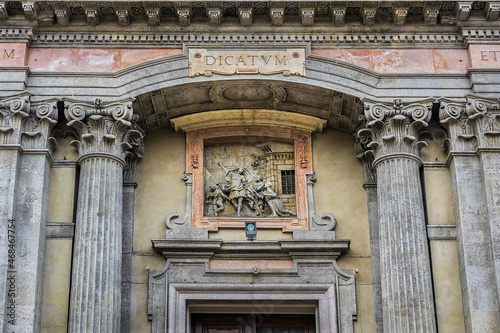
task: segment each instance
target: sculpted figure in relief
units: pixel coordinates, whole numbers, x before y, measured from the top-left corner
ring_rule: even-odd
[[[210,205],[214,215],[217,216],[219,215],[217,214],[225,209],[224,200],[228,201],[231,199],[225,195],[220,186],[220,184],[215,184],[210,186],[210,191],[207,193],[206,198],[206,204]]]
[[[220,162],[217,164],[221,166],[225,173],[225,179],[229,185],[229,199],[232,205],[236,208],[237,212],[236,216],[241,216],[242,209],[244,203],[248,205],[252,210],[256,210],[258,208],[252,194],[249,184],[252,180],[251,175],[246,168],[240,167],[233,169],[227,170]]]

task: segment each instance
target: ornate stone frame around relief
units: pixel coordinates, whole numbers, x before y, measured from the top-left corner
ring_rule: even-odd
[[[186,173],[192,174],[192,227],[213,231],[217,231],[219,227],[236,228],[244,227],[246,221],[256,221],[259,228],[280,228],[284,231],[305,230],[309,229],[308,220],[307,191],[306,175],[312,173],[312,160],[311,133],[304,131],[282,128],[259,126],[243,127],[218,128],[205,129],[186,133]],[[266,218],[252,217],[211,217],[203,216],[204,192],[203,160],[204,156],[204,140],[218,138],[245,137],[263,137],[293,140],[295,157],[295,173],[297,217]]]

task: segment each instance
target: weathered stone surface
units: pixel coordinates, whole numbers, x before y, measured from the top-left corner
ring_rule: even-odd
[[[420,159],[418,155],[423,143],[418,140],[418,131],[427,124],[431,116],[431,100],[406,105],[400,100],[395,100],[392,106],[386,104],[369,101],[365,102],[365,115],[368,129],[360,131],[357,136],[368,137],[373,140],[366,145],[374,155],[374,167],[377,173],[377,188],[380,247],[380,269],[382,288],[383,323],[386,332],[437,332],[435,316],[430,264],[425,226],[425,219],[419,172]]]
[[[80,141],[73,141],[79,150],[81,167],[76,220],[72,288],[70,306],[70,332],[107,332],[120,330],[121,292],[123,191],[123,174],[127,152],[132,147],[128,142],[142,136],[139,132],[131,130],[133,117],[130,101],[114,103],[104,103],[97,98],[94,104],[70,100],[66,101],[65,115],[69,121],[68,125],[75,127],[80,137]]]

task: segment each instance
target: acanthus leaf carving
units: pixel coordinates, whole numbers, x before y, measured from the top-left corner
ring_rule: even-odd
[[[31,93],[27,92],[20,93],[22,94],[0,99],[0,144],[7,145],[20,144],[23,125],[30,113],[30,101]]]
[[[123,165],[128,152],[133,146],[128,142],[132,138],[129,133],[133,126],[132,122],[135,119],[131,105],[132,99],[117,102],[105,103],[100,99],[96,99],[93,103],[65,99],[65,116],[68,121],[68,126],[74,127],[79,135],[79,139],[71,142],[79,151],[81,157],[91,154],[105,154],[109,156],[113,156],[121,161]]]
[[[381,158],[387,155],[400,154],[411,155],[418,160],[419,150],[427,145],[424,141],[418,141],[418,135],[419,131],[426,126],[432,115],[431,110],[434,99],[427,99],[422,101],[409,103],[407,106],[401,99],[395,99],[392,104],[386,103],[381,103],[365,100],[365,117],[368,121],[365,128],[358,131],[358,137],[366,137],[372,140],[366,145],[373,152],[375,159],[375,164]]]
[[[53,99],[51,100],[31,103],[29,116],[27,117],[23,127],[23,131],[21,135],[21,145],[23,149],[51,149],[50,138],[50,134],[53,128],[57,123],[58,116],[57,99]]]
[[[446,149],[450,152],[474,152],[478,147],[477,137],[474,132],[466,112],[466,103],[462,102],[458,102],[446,99],[440,99],[440,108],[439,115],[440,123],[447,129],[449,138],[445,139],[443,143],[445,149]]]
[[[475,96],[467,96],[466,112],[478,139],[478,146],[482,148],[500,148],[500,106],[498,100],[479,98]]]

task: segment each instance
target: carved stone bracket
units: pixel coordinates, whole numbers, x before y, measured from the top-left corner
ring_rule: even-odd
[[[181,217],[178,212],[173,212],[167,215],[166,220],[166,224],[167,230],[169,229],[173,230],[176,229],[191,229],[192,219],[192,211],[191,207],[192,199],[192,191],[193,179],[192,174],[186,173],[182,175],[183,182],[184,180],[186,187],[186,196],[185,215]]]
[[[0,99],[0,145],[9,145],[20,144],[22,128],[24,122],[29,115],[30,111],[30,101],[31,93],[25,92],[18,95]]]
[[[130,133],[134,136],[131,136],[129,142],[131,148],[127,154],[125,160],[126,166],[124,172],[124,183],[135,184],[135,174],[136,166],[139,160],[143,158],[144,152],[144,144],[143,140],[144,134],[138,136],[139,131],[135,131]]]
[[[309,230],[335,231],[337,225],[337,221],[333,214],[329,213],[324,213],[318,218],[315,213],[315,208],[313,190],[313,186],[317,179],[315,174],[306,174],[307,188],[308,207],[309,217]]]
[[[363,164],[365,182],[364,186],[376,186],[376,171],[373,167],[374,156],[372,151],[368,149],[367,145],[372,141],[367,137],[362,136],[358,138],[354,146],[356,156]]]

